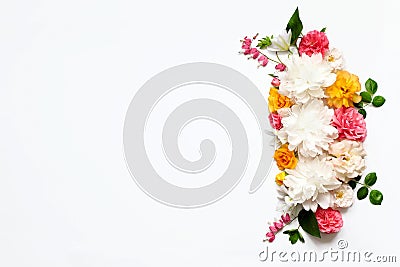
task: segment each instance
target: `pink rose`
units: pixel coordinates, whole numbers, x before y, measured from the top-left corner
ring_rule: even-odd
[[[312,31],[311,31],[304,36],[301,40],[300,44],[299,45],[299,52],[301,55],[304,53],[309,56],[320,53],[321,53],[323,57],[325,54],[329,49],[329,42],[327,38],[325,33],[316,30]]]
[[[277,113],[271,113],[270,112],[269,117],[270,124],[274,129],[279,130],[283,127],[282,122],[281,123],[282,117]]]
[[[318,224],[319,228],[322,233],[327,233],[327,234],[339,232],[343,225],[343,222],[341,214],[338,210],[335,210],[329,207],[328,209],[323,209],[319,207],[318,208],[315,214]]]
[[[335,127],[338,131],[339,135],[339,139],[345,139],[357,141],[364,142],[367,135],[366,123],[362,115],[358,112],[356,108],[352,107],[342,107],[335,110],[333,119],[331,125]]]

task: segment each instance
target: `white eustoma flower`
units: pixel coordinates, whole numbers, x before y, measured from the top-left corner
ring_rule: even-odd
[[[292,34],[290,29],[287,33],[285,29],[280,35],[271,39],[271,45],[266,48],[270,51],[277,52],[279,52],[288,51],[290,48]]]
[[[344,61],[343,56],[340,50],[336,48],[331,48],[325,55],[324,60],[330,65],[331,69],[331,70],[335,72],[339,70],[343,70],[345,66],[345,62]]]
[[[279,74],[279,78],[281,82],[279,89],[279,93],[291,98],[298,103],[305,103],[314,98],[325,98],[324,88],[328,87],[334,83],[336,79],[336,74],[332,73],[330,65],[323,59],[321,54],[313,54],[311,57],[304,54],[301,56],[295,55],[291,56],[291,59],[286,63],[287,71],[281,72]]]
[[[331,144],[328,151],[330,155],[329,159],[332,163],[336,172],[337,177],[342,181],[347,182],[351,179],[361,175],[366,168],[365,162],[366,152],[363,147],[363,143],[345,139],[344,140],[335,142]]]
[[[278,203],[276,209],[279,212],[285,214],[285,213],[289,213],[292,217],[297,216],[297,215],[302,208],[302,206],[295,202],[288,194],[288,189],[283,185],[279,186],[278,186],[277,190],[278,194]]]
[[[354,200],[354,192],[352,188],[347,184],[342,184],[340,187],[331,192],[333,201],[333,207],[338,208],[336,207],[345,208],[349,207],[353,204]]]
[[[288,109],[277,110],[282,117],[281,121],[283,126],[277,133],[278,138],[283,144],[288,143],[288,148],[293,151],[297,150],[300,155],[306,157],[314,157],[321,154],[329,148],[329,144],[333,142],[338,136],[338,132],[336,128],[330,125],[334,113],[333,109],[328,108],[321,100],[313,100],[303,105],[295,105]]]
[[[342,183],[336,179],[332,164],[321,157],[316,157],[314,158],[302,158],[298,163],[295,169],[287,169],[286,171],[288,174],[283,182],[288,188],[288,196],[297,204],[301,204],[305,210],[311,210],[315,212],[319,204],[324,210],[329,207],[331,203],[331,195],[329,191],[333,190],[339,187]]]

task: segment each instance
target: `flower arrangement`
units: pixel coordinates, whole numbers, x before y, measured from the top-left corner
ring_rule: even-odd
[[[381,205],[383,198],[383,193],[371,187],[377,182],[376,172],[371,172],[362,179],[366,166],[366,153],[363,143],[367,136],[367,131],[365,119],[367,115],[366,106],[381,107],[385,102],[385,98],[376,94],[379,85],[371,78],[365,82],[365,90],[361,85],[358,76],[346,70],[342,53],[337,49],[331,47],[326,32],[326,28],[302,34],[303,26],[297,8],[290,19],[285,30],[279,35],[258,39],[258,34],[252,38],[245,37],[242,41],[242,49],[241,53],[258,62],[260,67],[266,67],[274,63],[274,72],[269,74],[272,78],[268,100],[269,120],[276,137],[276,149],[274,158],[280,171],[276,176],[278,199],[277,211],[281,212],[281,218],[270,224],[265,241],[272,242],[279,231],[296,219],[299,224],[298,228],[284,231],[292,244],[305,241],[300,229],[313,236],[321,238],[321,233],[329,234],[339,232],[343,225],[341,210],[351,207],[356,196],[360,201],[368,196],[372,205]]]

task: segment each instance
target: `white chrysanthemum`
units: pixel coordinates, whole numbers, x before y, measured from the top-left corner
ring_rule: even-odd
[[[337,177],[342,181],[347,182],[351,179],[356,177],[362,174],[366,167],[365,162],[366,151],[363,149],[363,143],[350,140],[341,140],[343,141],[338,141],[331,144],[328,151],[331,156],[329,158],[333,165],[336,172]]]
[[[351,206],[353,204],[354,198],[354,192],[352,188],[347,184],[342,184],[340,187],[331,192],[333,201],[333,207],[338,208],[338,207],[342,208],[346,208]]]
[[[279,52],[288,51],[290,48],[292,34],[290,29],[287,33],[285,29],[280,35],[271,39],[271,45],[266,48],[270,51],[277,52]]]
[[[289,143],[289,149],[293,151],[296,150],[303,156],[308,157],[314,157],[323,153],[324,150],[328,150],[329,146],[338,136],[338,132],[336,128],[330,125],[334,112],[333,110],[324,105],[321,100],[313,100],[303,105],[293,105],[290,110],[284,108],[282,111],[278,111],[282,118],[282,123],[283,127],[276,133],[282,143]]]
[[[345,66],[343,56],[340,50],[336,48],[333,48],[326,53],[325,56],[324,60],[330,65],[331,69],[331,70],[335,72],[339,70],[343,70]]]
[[[293,55],[290,60],[286,63],[287,71],[281,72],[278,74],[281,81],[279,89],[279,93],[291,98],[298,103],[305,103],[314,98],[322,98],[326,97],[323,88],[327,87],[333,84],[336,80],[336,76],[333,72],[332,74],[330,65],[323,59],[321,54],[314,54],[310,57],[304,54],[301,57],[297,55]]]
[[[316,157],[314,158],[302,158],[298,163],[295,169],[287,169],[286,171],[288,174],[283,182],[288,188],[288,195],[295,203],[302,204],[304,209],[309,210],[316,211],[318,205],[325,209],[329,207],[331,203],[331,195],[329,191],[336,189],[341,185],[341,182],[336,179],[332,164],[323,158]]]

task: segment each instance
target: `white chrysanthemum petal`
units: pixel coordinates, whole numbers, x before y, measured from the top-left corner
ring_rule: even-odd
[[[325,193],[319,194],[316,201],[320,206],[321,208],[325,209],[329,208],[329,207],[331,203],[331,194],[328,192]]]
[[[287,96],[300,103],[305,103],[314,98],[322,98],[326,97],[323,88],[327,87],[333,84],[336,79],[336,75],[331,72],[331,68],[327,61],[323,59],[321,54],[315,54],[310,57],[304,54],[303,56],[293,55],[290,60],[286,63],[287,67],[287,71],[279,73],[279,77],[281,81],[279,89],[280,94]]]
[[[331,196],[329,192],[339,187],[342,183],[336,179],[332,164],[324,158],[316,157],[314,158],[302,158],[298,163],[295,169],[287,169],[286,171],[288,174],[283,182],[287,188],[287,193],[294,203],[303,205],[304,209],[308,210],[310,209],[315,211],[319,203],[320,207],[329,207],[331,200]]]
[[[277,135],[282,143],[289,143],[289,150],[295,150],[296,148],[300,155],[307,157],[314,157],[321,154],[328,149],[330,142],[331,144],[338,135],[337,129],[330,125],[333,114],[333,110],[324,105],[321,100],[313,100],[303,105],[293,105],[290,112],[285,112],[282,117],[282,129],[278,131]]]

